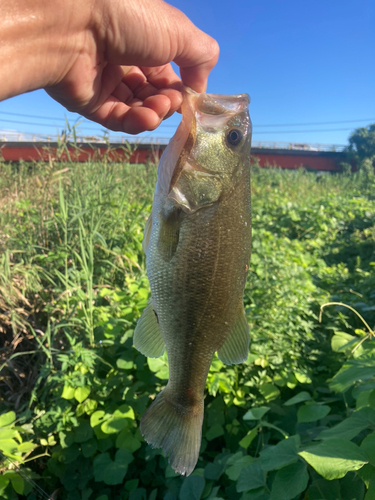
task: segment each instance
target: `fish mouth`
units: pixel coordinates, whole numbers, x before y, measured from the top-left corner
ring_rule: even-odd
[[[187,87],[184,87],[183,93],[187,96],[186,100],[193,106],[195,105],[196,110],[201,113],[211,115],[231,115],[239,113],[247,109],[251,99],[247,93],[236,95],[225,95],[209,94],[203,93],[199,94]]]

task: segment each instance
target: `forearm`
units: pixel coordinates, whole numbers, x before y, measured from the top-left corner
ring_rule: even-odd
[[[40,88],[44,88],[54,83],[70,63],[68,55],[74,53],[74,47],[82,36],[81,20],[74,22],[74,7],[70,11],[67,7],[71,0],[66,0],[64,8],[60,8],[62,0],[49,1],[45,0],[0,0],[0,39],[1,53],[0,66],[1,70],[0,87],[0,100]]]

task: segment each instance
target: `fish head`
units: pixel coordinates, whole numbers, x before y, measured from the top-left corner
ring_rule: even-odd
[[[250,100],[248,94],[232,95],[220,95],[201,93],[196,93],[189,89],[185,89],[182,110],[183,117],[179,127],[163,155],[159,166],[158,177],[158,188],[174,205],[178,205],[186,212],[191,212],[214,203],[234,188],[240,182],[244,175],[249,175],[250,163],[251,131],[251,123],[248,110]]]

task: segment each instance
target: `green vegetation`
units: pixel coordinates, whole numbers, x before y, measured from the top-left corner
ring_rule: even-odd
[[[41,492],[16,471],[14,463],[46,492],[68,500],[196,500],[200,499],[261,500],[371,500],[375,498],[375,275],[375,179],[371,170],[337,176],[253,168],[253,255],[244,300],[253,339],[247,363],[229,368],[215,358],[208,377],[201,455],[195,471],[188,479],[176,475],[159,449],[153,450],[142,440],[138,422],[150,399],[165,386],[168,375],[167,358],[147,359],[132,347],[133,329],[150,295],[141,245],[144,225],[151,208],[156,172],[154,165],[134,166],[115,164],[104,158],[103,163],[66,164],[0,165],[0,334],[3,340],[0,352],[0,451],[8,458],[0,459],[0,498],[42,498]]]

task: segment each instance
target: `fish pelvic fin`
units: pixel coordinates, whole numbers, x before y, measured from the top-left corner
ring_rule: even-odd
[[[173,397],[169,398],[168,386],[160,393],[142,417],[140,425],[141,432],[146,442],[153,448],[162,448],[164,452],[168,457],[169,463],[174,470],[180,474],[188,476],[192,473],[198,460],[201,441],[202,426],[204,409],[204,404],[203,400],[193,406],[186,407],[173,401]]]
[[[133,341],[135,348],[147,357],[156,358],[160,357],[164,353],[165,345],[158,322],[157,315],[154,309],[153,303],[151,299],[139,319],[136,326],[133,337]]]
[[[249,331],[249,327],[242,302],[234,325],[230,331],[223,345],[217,352],[219,359],[224,363],[229,365],[243,363],[248,358],[250,340]]]

